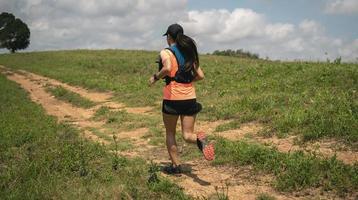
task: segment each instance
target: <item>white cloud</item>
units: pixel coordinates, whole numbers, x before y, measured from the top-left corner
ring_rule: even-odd
[[[226,10],[208,10],[210,11],[205,11],[201,12],[197,11],[189,11],[185,20],[183,24],[186,26],[186,33],[190,34],[191,35],[195,34],[198,35],[206,35],[206,36],[214,34],[225,27],[224,20],[229,17],[230,13]]]
[[[285,49],[293,52],[299,53],[305,50],[304,47],[304,42],[302,38],[294,38],[294,39],[287,41],[285,45]]]
[[[270,38],[275,41],[278,41],[284,39],[288,37],[294,33],[295,29],[294,25],[292,24],[284,24],[279,23],[275,24],[269,24],[265,26],[265,34]]]
[[[248,9],[236,9],[231,12],[227,10],[191,11],[188,14],[188,19],[181,21],[185,28],[190,30],[190,33],[198,39],[201,48],[209,52],[218,49],[243,49],[258,53],[263,57],[267,56],[274,59],[298,59],[325,60],[328,56],[331,60],[341,55],[346,60],[354,60],[354,52],[355,48],[347,45],[349,41],[344,42],[340,39],[327,36],[325,29],[322,25],[315,21],[306,19],[297,25],[288,23],[272,23],[267,20],[265,16]]]
[[[249,37],[253,37],[261,35],[261,30],[263,23],[264,25],[263,17],[257,13],[249,9],[235,9],[226,20],[225,23],[225,28],[220,34],[218,38],[217,36],[218,41],[222,41],[235,40]]]
[[[320,34],[321,34],[325,31],[324,30],[323,26],[316,22],[317,21],[312,20],[308,20],[306,19],[299,24],[299,28],[302,33],[310,35],[311,34],[315,35]]]
[[[187,0],[168,0],[164,2],[159,0],[105,0],[101,1],[93,0],[62,0],[58,1],[50,0],[27,0],[5,1],[0,0],[0,6],[3,11],[11,12],[27,23],[31,31],[31,39],[30,50],[64,49],[83,48],[101,48],[160,49],[166,42],[160,36],[165,30],[169,24],[178,21],[178,16],[184,16]],[[156,43],[149,42],[156,39]]]
[[[325,8],[325,12],[329,14],[358,14],[358,1],[356,0],[329,0],[326,5]]]
[[[343,59],[349,60],[353,60],[358,61],[358,39],[355,39],[354,41],[343,46],[339,47],[339,50],[338,48],[339,55],[341,55]]]
[[[256,36],[261,34],[261,27],[264,23],[263,17],[249,9],[235,9],[232,13],[227,10],[220,9],[222,10],[198,11],[192,11],[188,12],[188,19],[182,22],[183,25],[189,29],[189,33],[194,35],[207,36],[214,40],[216,42],[220,42],[229,43],[239,39]]]

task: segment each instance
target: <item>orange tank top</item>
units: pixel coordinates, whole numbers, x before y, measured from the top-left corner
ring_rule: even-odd
[[[178,83],[174,81],[171,81],[170,83],[163,88],[163,99],[168,100],[182,100],[195,99],[196,95],[195,88],[193,83]],[[165,59],[170,59],[171,66],[171,70],[169,75],[170,77],[174,77],[178,69],[178,65],[177,61],[175,57],[169,50],[165,50],[168,57],[164,56],[164,58],[161,54],[162,57],[163,65],[165,64]]]

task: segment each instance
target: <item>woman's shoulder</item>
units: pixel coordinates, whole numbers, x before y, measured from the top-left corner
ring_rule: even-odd
[[[170,57],[171,53],[172,54],[170,50],[166,48],[164,50],[163,48],[160,52],[160,56],[163,58]]]
[[[171,53],[171,50],[169,48],[165,48],[161,50],[160,53],[160,54],[165,53]]]

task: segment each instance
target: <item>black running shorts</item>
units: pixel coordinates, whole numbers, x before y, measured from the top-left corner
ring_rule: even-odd
[[[194,115],[198,113],[202,110],[202,107],[200,103],[196,102],[196,99],[190,99],[188,100],[163,100],[162,108],[162,112],[166,114],[177,115],[186,115],[190,116]]]

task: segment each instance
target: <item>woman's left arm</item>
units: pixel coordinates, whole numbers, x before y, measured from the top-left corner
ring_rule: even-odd
[[[196,76],[193,81],[195,82],[196,81],[203,80],[204,78],[204,73],[200,67],[200,66],[197,68],[194,67],[195,70],[197,75]]]

